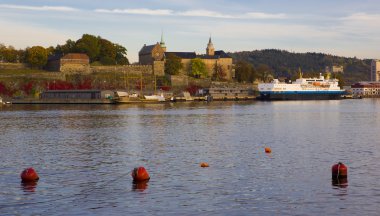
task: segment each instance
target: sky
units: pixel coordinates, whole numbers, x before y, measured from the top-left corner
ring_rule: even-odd
[[[162,32],[168,51],[183,51],[204,53],[210,36],[216,50],[223,50],[227,52],[260,50],[265,49],[279,49],[294,52],[319,52],[341,56],[374,59],[380,59],[380,13],[379,0],[237,0],[231,1],[221,0],[70,0],[0,0],[0,43],[13,46],[19,49],[39,45],[46,47],[64,43],[68,39],[77,40],[84,34],[90,34],[102,37],[127,48],[130,62],[138,62],[138,52],[144,44],[154,44],[160,41]]]

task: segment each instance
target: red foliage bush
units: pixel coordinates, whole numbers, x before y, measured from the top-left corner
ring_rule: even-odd
[[[191,95],[195,95],[198,91],[200,88],[199,86],[192,84],[191,84],[186,88],[186,92],[187,90]]]

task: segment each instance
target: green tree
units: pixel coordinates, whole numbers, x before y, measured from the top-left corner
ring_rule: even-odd
[[[165,61],[165,73],[172,75],[177,75],[179,72],[183,67],[181,60],[181,58],[171,53],[167,55]]]
[[[227,75],[223,67],[221,67],[223,66],[216,63],[215,64],[213,70],[213,72],[212,79],[216,81],[225,81],[226,79],[226,75]]]
[[[32,67],[36,67],[41,68],[42,66],[46,65],[48,57],[48,53],[46,49],[40,46],[33,46],[27,50],[27,61]]]
[[[77,52],[76,47],[76,42],[72,40],[68,39],[64,45],[57,45],[55,49],[54,53],[59,54],[57,53],[65,55],[66,54],[74,52]]]
[[[338,79],[338,84],[342,89],[345,84],[345,82],[343,74],[339,73],[333,73],[332,76],[332,78]]]
[[[109,41],[105,39],[99,38],[99,43],[100,47],[99,58],[100,62],[104,65],[115,65],[116,63],[116,46],[114,46],[114,44]]]
[[[75,49],[76,50],[79,52],[87,54],[89,57],[91,62],[98,60],[97,58],[98,58],[100,51],[100,47],[99,38],[95,36],[87,34],[84,34],[81,39],[80,39],[76,42]]]
[[[273,78],[272,72],[271,68],[267,65],[263,64],[260,64],[257,68],[257,72],[260,79],[264,82],[266,82],[270,81],[271,78]]]
[[[114,44],[116,48],[116,56],[115,58],[116,64],[121,65],[128,65],[129,63],[129,61],[127,57],[126,58],[127,53],[127,49],[124,47],[118,44]]]
[[[191,70],[190,75],[197,78],[203,77],[207,77],[207,71],[205,63],[199,58],[195,58],[191,60]]]
[[[239,83],[240,82],[253,82],[257,77],[255,69],[252,64],[249,63],[245,61],[238,61],[235,66],[235,76]]]

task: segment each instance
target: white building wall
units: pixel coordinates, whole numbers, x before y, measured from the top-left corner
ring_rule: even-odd
[[[380,60],[372,60],[371,65],[371,81],[380,81]]]

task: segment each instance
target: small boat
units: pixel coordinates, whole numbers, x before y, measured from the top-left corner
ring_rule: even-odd
[[[144,100],[140,98],[138,94],[135,93],[131,94],[130,94],[126,92],[120,91],[116,91],[115,94],[114,101],[117,103],[134,103],[143,102]]]
[[[165,96],[164,98],[163,94],[159,95],[144,95],[144,98],[148,101],[153,101],[164,102],[165,100]]]

